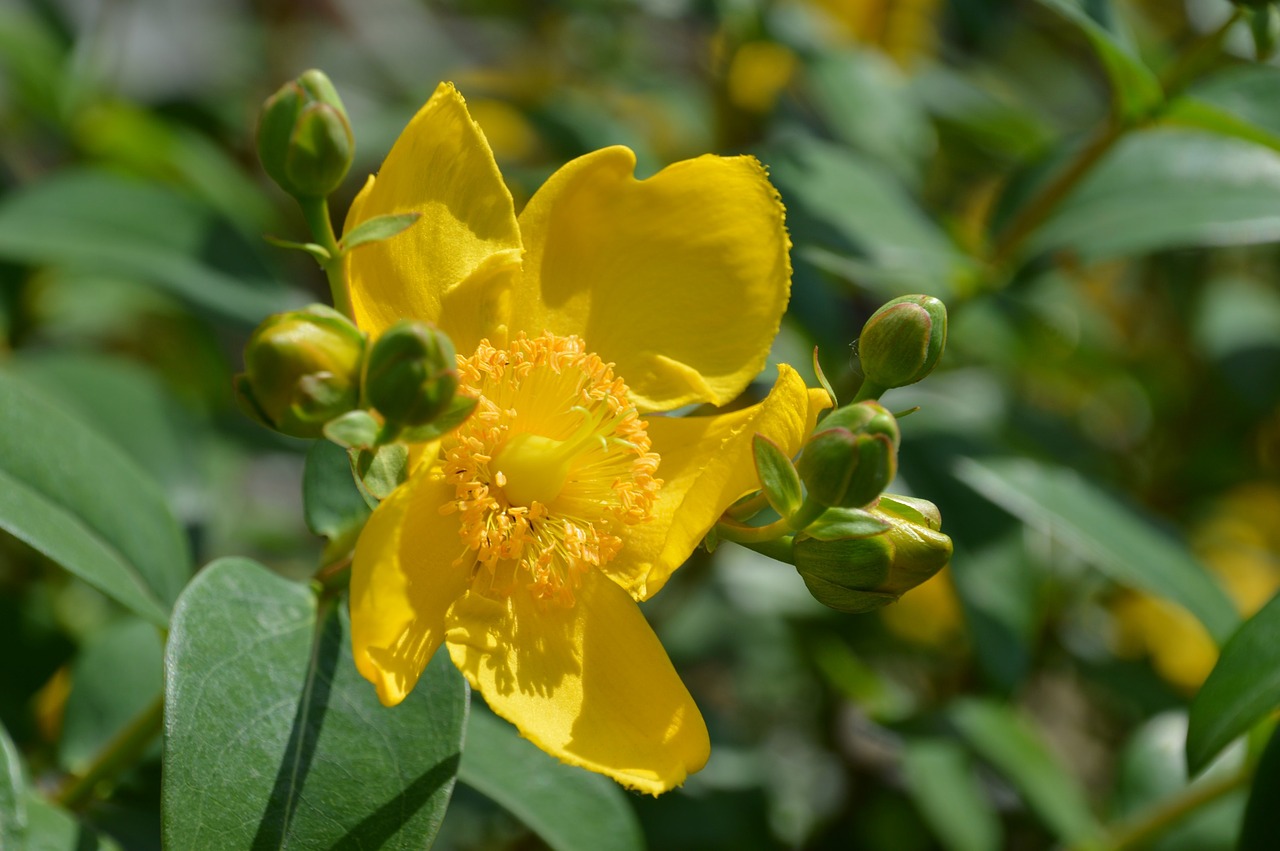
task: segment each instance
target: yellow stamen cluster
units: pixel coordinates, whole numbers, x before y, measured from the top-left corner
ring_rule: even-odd
[[[571,605],[581,573],[613,560],[622,545],[617,526],[648,520],[661,482],[654,477],[659,461],[623,380],[576,336],[562,337],[545,333],[537,338],[520,337],[501,350],[483,340],[472,357],[459,357],[460,385],[480,399],[474,415],[443,442],[444,474],[456,489],[456,498],[441,510],[461,513],[460,533],[467,547],[462,560],[474,560],[473,590],[493,596],[507,595],[523,582],[538,598]]]

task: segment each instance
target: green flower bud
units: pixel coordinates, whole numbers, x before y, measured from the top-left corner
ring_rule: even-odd
[[[354,155],[354,139],[345,111],[336,91],[326,76],[318,70],[310,70],[282,87],[264,103],[259,122],[257,137],[259,156],[267,173],[288,193],[299,198],[323,198],[337,188],[349,170]]]
[[[872,536],[823,541],[800,533],[792,545],[792,559],[814,598],[833,609],[854,613],[870,611],[896,601],[901,595],[932,577],[950,562],[952,543],[949,537],[939,531],[940,517],[935,506],[925,501],[887,495],[868,512],[889,525],[888,531]]]
[[[458,380],[455,350],[449,338],[433,326],[420,322],[406,320],[396,324],[383,333],[371,349],[366,368],[365,381],[367,400],[391,423],[404,426],[419,426],[430,422],[447,409],[458,387]]]
[[[840,408],[821,422],[821,429],[810,438],[798,462],[797,469],[811,497],[822,505],[849,508],[864,506],[876,499],[896,474],[897,451],[900,438],[897,422],[891,413],[874,401],[865,401]]]
[[[360,377],[366,338],[345,316],[323,305],[312,305],[304,309],[269,316],[254,332],[245,348],[245,372],[235,378],[237,397],[246,413],[269,427],[294,437],[317,438],[326,422],[355,408],[359,400]]]
[[[867,380],[882,388],[889,389],[909,385],[926,377],[938,363],[946,342],[947,318],[945,305],[934,297],[923,295],[910,295],[895,299],[885,304],[868,319],[858,340],[858,350],[863,372]]]

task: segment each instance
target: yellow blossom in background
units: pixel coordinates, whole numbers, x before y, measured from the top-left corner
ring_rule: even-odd
[[[750,440],[759,431],[794,454],[826,401],[785,365],[765,402],[723,415],[683,418],[650,415],[694,403],[724,404],[737,396],[762,367],[788,300],[790,269],[782,205],[758,161],[707,156],[674,164],[647,180],[635,180],[633,152],[616,146],[575,159],[553,175],[517,217],[487,142],[453,86],[443,83],[406,129],[348,213],[347,230],[374,216],[419,211],[419,223],[396,238],[356,250],[347,261],[356,321],[374,336],[404,317],[434,322],[454,339],[463,390],[480,399],[476,414],[455,433],[421,450],[409,480],[376,508],[357,545],[351,579],[352,642],[356,665],[388,706],[403,700],[440,644],[490,707],[548,753],[654,795],[679,784],[708,758],[709,739],[700,713],[636,604],[659,590],[730,504],[755,486]]]
[[[934,20],[939,11],[939,0],[808,0],[809,4],[820,10],[832,27],[832,34],[838,38],[878,47],[902,66],[907,67],[918,57],[932,52],[937,35]]]
[[[1239,486],[1222,498],[1208,518],[1194,530],[1192,543],[1199,556],[1218,578],[1244,618],[1254,615],[1280,588],[1280,528],[1275,519],[1280,516],[1280,489],[1270,484],[1255,483]],[[1166,680],[1186,693],[1197,690],[1217,662],[1218,649],[1202,625],[1188,611],[1168,601],[1131,592],[1120,599],[1113,608],[1119,627],[1117,652],[1132,657],[1149,655],[1154,668]]]
[[[744,43],[738,47],[729,63],[726,75],[726,86],[728,98],[736,107],[750,112],[765,113],[771,110],[795,73],[798,63],[797,56],[787,47],[776,42],[760,40]]]
[[[890,632],[902,639],[927,647],[940,648],[951,646],[964,634],[964,626],[960,605],[948,567],[932,578],[904,595],[894,604],[879,610],[881,618]]]

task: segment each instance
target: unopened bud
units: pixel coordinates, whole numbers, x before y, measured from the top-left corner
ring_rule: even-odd
[[[354,154],[354,139],[345,111],[336,91],[326,76],[318,70],[310,70],[282,87],[264,103],[259,122],[257,137],[259,156],[267,173],[288,193],[299,198],[323,198],[337,188],[349,170]]]
[[[946,341],[947,317],[945,305],[934,297],[923,295],[909,295],[892,300],[881,307],[867,321],[858,340],[858,351],[863,373],[867,380],[885,389],[900,387],[920,381],[934,369],[940,358]]]
[[[245,348],[245,372],[235,378],[237,398],[247,413],[269,427],[295,437],[316,438],[327,421],[355,408],[359,400],[360,379],[365,342],[364,335],[345,316],[323,305],[312,305],[304,309],[270,316],[254,331]]]
[[[896,420],[891,413],[874,401],[863,401],[837,410],[821,422],[821,429],[810,438],[796,466],[811,498],[826,506],[850,508],[864,506],[876,499],[896,474],[897,452],[900,436]]]
[[[369,355],[365,376],[366,398],[389,422],[405,426],[416,426],[429,423],[447,409],[458,387],[458,379],[455,350],[449,338],[439,330],[425,323],[405,320],[389,328],[374,344]]]
[[[926,501],[894,496],[887,496],[867,511],[888,525],[888,530],[878,535],[834,540],[822,540],[800,533],[793,542],[792,555],[796,567],[814,598],[834,609],[854,613],[870,611],[896,601],[901,595],[932,577],[950,562],[952,543],[949,537],[939,531],[940,519],[936,507]]]

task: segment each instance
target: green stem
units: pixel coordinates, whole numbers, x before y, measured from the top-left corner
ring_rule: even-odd
[[[732,520],[742,522],[750,519],[768,506],[768,500],[766,495],[763,491],[759,491],[753,496],[730,507],[725,513]]]
[[[729,519],[723,518],[716,524],[715,530],[721,539],[743,544],[757,544],[774,540],[793,531],[786,519],[781,519],[769,524],[761,526],[751,526],[739,523]]]
[[[879,385],[869,379],[864,379],[850,405],[860,402],[870,400],[877,400],[889,389]]]
[[[1247,764],[1236,772],[1220,779],[1198,783],[1188,787],[1180,793],[1157,805],[1133,820],[1116,828],[1098,846],[1090,845],[1078,846],[1078,851],[1124,851],[1143,847],[1168,830],[1194,811],[1248,784],[1252,777],[1254,765]]]
[[[783,563],[791,563],[792,559],[791,553],[793,542],[793,536],[784,536],[767,541],[741,543],[746,547]]]
[[[1220,27],[1196,40],[1170,67],[1160,80],[1164,95],[1163,103],[1145,120],[1123,122],[1113,115],[1103,129],[1076,154],[1075,158],[1026,204],[1022,206],[1000,238],[991,256],[992,265],[999,268],[1008,263],[1029,238],[1050,216],[1061,202],[1107,153],[1132,130],[1147,124],[1158,115],[1164,104],[1191,82],[1206,56],[1217,51],[1228,33],[1241,18],[1243,11],[1237,7],[1231,17]]]
[[[138,760],[155,737],[162,731],[164,701],[162,693],[112,739],[97,756],[94,761],[82,775],[70,777],[55,796],[55,801],[63,807],[74,809],[86,803],[99,784],[113,778]]]
[[[349,291],[326,198],[303,199],[299,197],[298,201],[315,241],[329,252],[330,258],[321,264],[326,274],[335,308],[350,318],[354,317]]]

